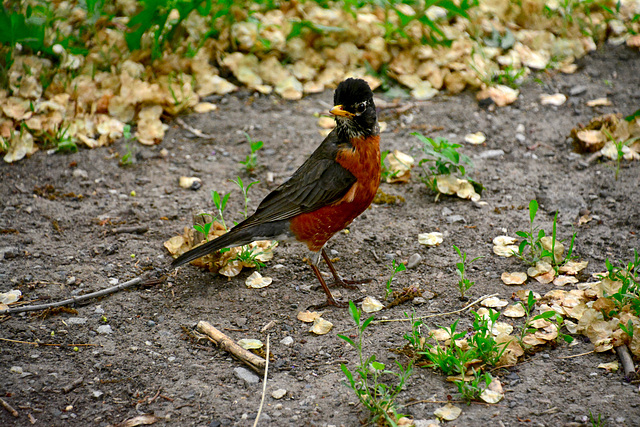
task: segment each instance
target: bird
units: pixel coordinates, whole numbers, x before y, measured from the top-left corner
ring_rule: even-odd
[[[336,125],[306,161],[284,182],[263,199],[254,213],[222,235],[190,250],[174,259],[170,267],[174,268],[224,248],[240,246],[259,240],[297,241],[304,243],[313,254],[310,264],[327,297],[327,301],[315,308],[330,306],[345,307],[344,303],[335,300],[318,267],[320,256],[324,259],[334,279],[332,286],[338,285],[351,288],[358,284],[370,282],[371,278],[357,281],[343,279],[337,272],[325,250],[326,243],[334,235],[347,227],[371,205],[379,186],[381,175],[380,144],[380,132],[372,91],[365,79],[347,78],[338,85],[334,93],[334,104],[329,113],[335,117]]]

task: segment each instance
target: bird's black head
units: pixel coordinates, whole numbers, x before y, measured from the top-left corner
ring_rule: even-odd
[[[373,93],[366,81],[361,79],[349,78],[339,84],[334,94],[334,107],[330,112],[336,116],[338,132],[344,134],[349,137],[364,137],[378,134],[379,130],[377,122],[376,110],[373,98]]]

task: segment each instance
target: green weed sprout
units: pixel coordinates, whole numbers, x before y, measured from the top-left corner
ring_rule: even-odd
[[[467,261],[467,253],[460,250],[457,246],[453,245],[454,248],[460,258],[460,262],[456,262],[456,271],[460,277],[460,279],[457,284],[459,290],[461,294],[461,299],[465,299],[465,292],[471,288],[475,283],[466,278],[465,276]],[[474,258],[467,263],[470,264],[479,259],[484,257],[481,256]]]
[[[230,194],[230,192],[223,196],[221,196],[217,191],[213,190],[211,192],[212,199],[216,208],[218,212],[218,216],[220,219],[221,223],[225,230],[228,230],[224,218],[224,211],[226,207]]]
[[[469,340],[469,344],[470,348],[475,349],[477,358],[493,366],[497,364],[507,348],[508,342],[497,343],[494,338],[491,329],[501,314],[497,311],[490,309],[488,317],[486,317],[473,312],[475,319],[473,323],[473,327],[474,333]]]
[[[625,140],[617,140],[604,128],[603,131],[609,140],[613,143],[616,148],[617,156],[615,162],[616,162],[615,173],[615,181],[619,180],[618,179],[622,160],[625,154],[624,148],[627,147],[636,141],[640,139],[640,137],[636,137]]]
[[[244,201],[244,209],[243,213],[245,220],[248,215],[248,203],[250,199],[248,197],[248,192],[250,188],[254,185],[259,183],[261,181],[254,181],[250,183],[245,187],[241,177],[238,176],[236,180],[229,180],[236,184],[240,189],[243,195]]]
[[[131,130],[131,126],[127,123],[123,128],[123,137],[125,141],[126,152],[120,160],[120,166],[124,166],[132,164],[132,159],[133,153],[129,144],[132,138]]]
[[[634,248],[634,259],[626,264],[619,262],[623,267],[619,267],[613,264],[607,259],[605,261],[607,272],[607,276],[610,280],[620,282],[623,284],[618,291],[611,295],[605,295],[613,300],[616,308],[616,314],[620,312],[625,307],[630,305],[636,316],[640,316],[640,256],[637,250]],[[632,338],[633,330],[633,325],[625,327],[620,327]]]
[[[458,380],[454,381],[462,398],[469,406],[472,401],[479,401],[482,393],[489,385],[492,381],[492,376],[488,373],[481,373],[473,369],[474,379],[470,381]],[[484,383],[484,387],[480,387],[482,383]]]
[[[258,164],[258,160],[257,153],[263,146],[263,141],[253,141],[249,135],[245,131],[245,136],[250,146],[251,153],[246,157],[245,161],[239,162],[244,165],[245,171],[249,174],[253,172],[256,168]]]
[[[554,310],[549,310],[532,317],[533,311],[537,302],[532,292],[529,292],[526,303],[521,301],[517,303],[521,305],[525,312],[525,321],[519,333],[516,337],[522,349],[526,350],[530,349],[531,346],[525,343],[524,340],[525,336],[529,334],[534,333],[537,329],[531,326],[534,321],[542,319],[555,322],[558,330],[558,339],[562,338],[569,343],[573,341],[573,337],[566,334],[561,333],[561,328],[564,323],[562,316],[558,315]]]
[[[401,272],[406,270],[406,267],[404,263],[396,263],[395,259],[394,259],[391,266],[389,267],[393,270],[392,271],[390,278],[387,280],[386,285],[386,292],[385,299],[387,299],[393,292],[391,285],[394,278],[397,273]]]
[[[514,252],[515,256],[531,265],[535,265],[538,261],[545,260],[549,260],[557,273],[558,267],[564,264],[569,260],[576,257],[573,255],[576,233],[573,233],[571,239],[567,252],[564,256],[560,253],[556,253],[556,242],[564,242],[557,239],[557,219],[558,213],[555,214],[552,226],[552,232],[549,246],[548,239],[545,239],[546,235],[545,231],[534,226],[535,219],[538,209],[538,203],[535,199],[530,201],[529,206],[530,227],[528,232],[520,231],[516,231],[516,234],[523,239],[518,248],[518,252]]]
[[[384,364],[377,361],[375,353],[365,358],[363,347],[364,332],[374,318],[372,316],[361,322],[361,312],[352,301],[349,301],[349,312],[356,325],[357,337],[356,341],[346,335],[337,335],[356,349],[359,361],[353,373],[345,364],[341,364],[341,368],[348,381],[348,385],[355,393],[361,403],[370,411],[372,424],[385,422],[391,426],[397,426],[397,420],[403,417],[397,411],[396,396],[402,389],[407,379],[412,374],[412,362],[405,368],[396,360],[399,372],[388,370]],[[391,375],[397,377],[397,385],[389,386],[380,381],[382,375]]]

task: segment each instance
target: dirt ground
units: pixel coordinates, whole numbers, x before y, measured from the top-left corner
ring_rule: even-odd
[[[0,343],[0,396],[20,412],[17,419],[0,407],[0,425],[37,425],[109,425],[149,412],[164,418],[155,425],[252,426],[261,397],[262,380],[241,379],[236,370],[244,365],[210,344],[192,342],[183,331],[204,319],[235,339],[270,337],[273,359],[268,380],[265,406],[260,426],[358,426],[366,415],[340,370],[340,362],[355,366],[356,352],[335,336],[353,327],[346,309],[328,309],[323,316],[336,326],[328,335],[315,336],[295,317],[300,310],[325,298],[304,258],[302,245],[282,245],[261,273],[274,279],[269,287],[255,291],[244,286],[249,269],[231,280],[186,266],[159,286],[134,288],[76,306],[77,314],[64,313],[43,319],[25,313],[0,319],[0,337],[11,340],[63,344],[55,347],[5,341]],[[609,47],[579,61],[579,70],[573,75],[541,73],[531,77],[516,104],[493,111],[479,106],[472,92],[452,97],[442,95],[399,114],[379,111],[388,128],[382,135],[382,149],[410,152],[419,143],[410,133],[416,131],[462,143],[466,133],[481,131],[488,135],[485,145],[462,147],[475,163],[470,175],[485,186],[483,207],[461,199],[444,197],[437,202],[415,176],[409,184],[380,186],[384,192],[405,197],[402,205],[375,205],[351,225],[349,234],[339,234],[327,245],[344,277],[378,279],[361,290],[382,300],[392,258],[403,261],[418,253],[423,258],[417,266],[397,275],[395,288],[418,285],[434,297],[423,304],[408,303],[376,313],[376,318],[402,318],[414,309],[417,316],[457,310],[463,306],[456,287],[454,244],[480,260],[472,265],[468,277],[477,283],[468,293],[471,300],[493,292],[508,299],[516,289],[531,288],[542,294],[554,288],[553,284],[506,287],[500,280],[501,272],[523,270],[520,261],[494,256],[492,238],[528,227],[527,203],[535,197],[541,204],[539,224],[549,231],[554,210],[560,212],[558,234],[564,238],[577,231],[577,254],[589,264],[581,279],[604,269],[605,258],[630,260],[640,232],[640,163],[624,164],[617,182],[610,162],[586,163],[586,157],[572,152],[569,129],[600,113],[617,112],[627,115],[640,107],[639,52]],[[41,152],[16,164],[0,165],[0,290],[21,289],[25,300],[56,300],[105,288],[140,275],[146,267],[163,267],[171,260],[162,243],[191,224],[192,213],[213,209],[209,190],[232,191],[227,220],[240,220],[243,198],[229,179],[260,180],[250,191],[251,208],[295,170],[322,139],[313,113],[326,112],[331,105],[330,91],[295,102],[241,92],[212,100],[220,107],[213,113],[183,117],[188,124],[215,138],[203,141],[174,123],[162,144],[152,147],[134,146],[135,164],[121,168],[116,153],[126,153],[125,144],[64,155]],[[597,364],[617,359],[614,353],[590,354],[573,358],[562,357],[588,352],[594,347],[582,336],[576,346],[547,347],[511,369],[494,371],[507,393],[499,405],[459,404],[464,412],[451,426],[587,426],[589,411],[607,418],[607,425],[640,426],[638,385],[625,383],[621,373],[605,373]],[[434,419],[433,411],[443,403],[414,403],[419,400],[442,401],[457,397],[455,386],[430,369],[416,369],[398,400],[415,420]],[[407,361],[388,350],[403,346],[409,323],[396,322],[370,326],[365,341],[367,352],[376,352],[382,362]],[[264,142],[255,176],[249,178],[239,163],[250,151],[242,131]],[[460,316],[462,329],[470,327],[472,316],[469,312],[428,320],[427,326],[449,325]],[[444,243],[432,249],[418,244],[418,233],[442,231]],[[569,100],[560,107],[540,106],[540,93],[565,93]],[[196,192],[178,187],[179,176],[200,176],[204,186]],[[607,96],[614,106],[589,108],[585,101]],[[147,227],[146,233],[113,233],[113,228]],[[588,209],[594,220],[577,227],[578,215]],[[354,299],[364,293],[342,289],[343,297]],[[287,392],[279,401],[270,395],[278,388]],[[80,377],[83,383],[65,392]],[[276,325],[260,332],[272,320]]]

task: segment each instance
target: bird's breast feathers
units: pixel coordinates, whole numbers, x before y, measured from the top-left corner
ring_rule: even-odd
[[[356,201],[360,204],[366,203],[365,210],[372,201],[379,186],[381,171],[379,140],[379,135],[362,138],[351,139],[351,147],[339,149],[336,156],[336,161],[356,178],[356,181],[338,203]]]

